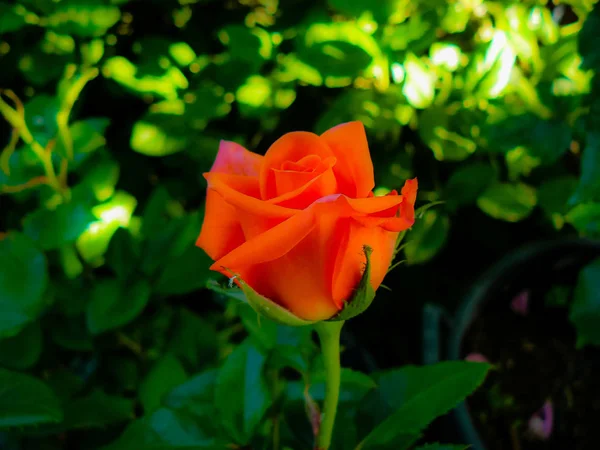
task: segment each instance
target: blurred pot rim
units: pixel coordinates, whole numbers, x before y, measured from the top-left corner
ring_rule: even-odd
[[[586,238],[572,238],[566,239],[544,241],[528,244],[514,250],[483,273],[468,292],[456,313],[448,343],[448,359],[453,360],[462,359],[461,350],[463,339],[472,322],[477,318],[480,307],[493,297],[494,292],[523,273],[531,265],[532,261],[558,254],[566,256],[570,254],[578,255],[580,259],[587,255],[591,259],[600,256],[600,241]],[[480,436],[468,410],[465,401],[455,409],[454,414],[459,431],[474,450],[485,450],[486,448]]]

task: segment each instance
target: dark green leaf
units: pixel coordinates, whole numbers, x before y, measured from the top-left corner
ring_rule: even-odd
[[[9,233],[0,243],[0,337],[14,334],[24,325],[35,318],[44,306],[43,296],[46,286],[48,277],[46,260],[44,254],[37,249],[29,238],[24,235],[16,233]]]
[[[600,132],[592,131],[586,135],[586,143],[581,160],[581,173],[579,183],[577,190],[569,202],[573,207],[579,203],[594,201],[600,201]]]
[[[488,187],[477,199],[477,204],[482,211],[494,218],[511,222],[517,222],[526,218],[530,215],[537,203],[537,198],[535,189],[522,183],[511,184],[505,183],[495,183]]]
[[[80,428],[103,427],[112,424],[129,420],[134,417],[134,401],[122,397],[107,395],[102,391],[95,389],[92,393],[85,397],[76,399],[70,402],[65,406],[64,413],[64,424],[61,426],[66,429]]]
[[[60,422],[64,417],[58,400],[53,392],[42,382],[28,375],[13,372],[0,368],[0,428],[17,427],[28,425],[37,425],[45,423]]]
[[[419,117],[420,122],[418,130],[419,135],[426,145],[430,147],[436,159],[440,161],[460,161],[469,157],[477,148],[475,142],[450,129],[450,119],[448,114],[444,109],[437,107],[433,107],[425,110]]]
[[[547,292],[544,297],[544,305],[547,307],[565,307],[568,305],[570,297],[571,297],[572,289],[570,286],[560,285],[556,285]]]
[[[218,35],[221,42],[228,46],[228,49],[233,58],[248,62],[254,65],[257,70],[260,66],[262,61],[270,58],[272,54],[272,43],[270,35],[267,31],[258,27],[250,28],[240,25],[229,25],[219,31]]]
[[[245,445],[249,443],[253,436],[265,413],[272,402],[269,388],[263,374],[266,357],[249,342],[245,341],[230,354],[218,374],[215,391],[215,401],[224,427],[228,433],[237,443]]]
[[[570,210],[568,203],[569,199],[577,187],[577,179],[573,176],[567,175],[550,179],[542,183],[538,190],[538,202],[543,211],[550,217],[555,214],[564,215]]]
[[[598,70],[600,69],[600,51],[595,44],[600,26],[600,5],[596,4],[591,12],[587,17],[579,34],[577,39],[579,52],[583,59],[583,68]]]
[[[526,135],[532,157],[540,158],[542,163],[549,164],[555,163],[558,159],[568,151],[572,136],[571,127],[563,121],[554,119],[552,120],[538,120],[535,127],[529,129]]]
[[[445,188],[444,194],[444,198],[448,205],[453,208],[474,203],[479,195],[492,183],[496,177],[495,171],[491,165],[485,163],[477,162],[467,165],[463,165],[453,172]]]
[[[140,280],[132,283],[114,279],[105,279],[97,282],[91,294],[91,299],[87,307],[87,322],[88,328],[92,334],[98,334],[108,330],[120,327],[128,323],[137,317],[145,307],[149,300],[151,291],[148,282],[144,280]]]
[[[36,242],[41,249],[48,250],[55,249],[69,243],[75,242],[78,238],[88,227],[93,222],[97,220],[91,212],[89,206],[83,204],[71,202],[60,205],[55,210],[40,209],[29,214],[23,219],[24,225],[24,233]]]
[[[432,421],[437,417],[446,413],[475,390],[483,381],[489,368],[488,364],[451,361],[423,367],[407,366],[392,373],[395,385],[392,397],[385,399],[390,404],[397,408],[390,416],[374,428],[362,442],[359,447],[363,449],[384,447],[393,444],[398,436],[421,431]]]
[[[43,339],[42,332],[38,321],[26,326],[15,336],[0,340],[0,366],[4,366],[11,369],[23,370],[33,366],[38,360],[42,351]]]
[[[577,331],[578,341],[578,345],[583,345],[587,344],[600,345],[600,329],[597,324],[600,323],[600,259],[597,259],[585,267],[580,272],[575,290],[574,298],[569,315],[570,320],[574,324]]]
[[[143,212],[141,233],[146,237],[149,238],[158,233],[164,228],[167,223],[169,218],[168,209],[168,205],[172,200],[167,189],[163,186],[159,186],[151,194]]]
[[[377,387],[376,382],[369,376],[360,372],[345,368],[341,369],[341,384],[339,401],[343,404],[358,404],[366,394]],[[319,372],[311,374],[309,391],[312,398],[316,401],[323,401],[325,397],[325,388],[326,374],[323,372]],[[304,391],[305,385],[301,382],[288,383],[286,396],[292,400],[299,400],[304,398]]]
[[[215,324],[207,318],[201,317],[190,312],[182,308],[179,312],[177,324],[172,337],[169,343],[169,347],[173,354],[180,358],[187,366],[198,369],[217,360],[217,356],[219,337]]]
[[[112,237],[105,256],[107,265],[111,268],[118,277],[122,279],[127,279],[136,271],[141,253],[140,243],[131,235],[130,231],[124,228],[119,228]]]
[[[132,422],[118,439],[109,445],[101,448],[101,450],[221,450],[229,447],[225,443],[217,442],[214,438],[208,440],[198,433],[196,424],[179,416],[170,410],[163,408],[148,417]]]
[[[46,146],[51,139],[55,137],[58,129],[56,118],[59,106],[57,98],[42,94],[34,97],[25,104],[25,117],[26,123],[33,136],[42,146]]]
[[[186,251],[181,255],[172,259],[166,264],[164,269],[158,278],[155,288],[158,293],[165,295],[180,295],[195,291],[204,288],[211,273],[209,269],[213,261],[208,257],[204,251],[192,245],[190,245]]]
[[[78,351],[89,351],[93,349],[92,337],[86,325],[85,316],[82,314],[72,317],[54,317],[52,326],[50,332],[54,341],[59,345],[69,350]],[[74,301],[81,303],[83,298],[78,294]],[[70,294],[76,295],[74,292]]]
[[[350,84],[353,78],[359,76],[381,52],[377,43],[373,37],[363,31],[356,25],[350,22],[338,22],[334,23],[314,23],[309,26],[305,33],[299,35],[297,42],[298,57],[305,63],[317,70],[319,74],[326,78],[328,77],[337,78],[346,85]]]
[[[407,259],[410,264],[417,264],[428,261],[436,255],[444,245],[448,235],[450,224],[448,216],[441,212],[434,210],[426,210],[422,217],[417,217],[415,223],[408,234],[409,238],[404,246],[404,253]]]
[[[29,12],[22,7],[20,8],[5,2],[0,2],[0,35],[16,31],[27,25],[25,17]]]
[[[430,444],[425,444],[424,446],[420,446],[414,449],[417,450],[466,450],[470,447],[467,445],[459,445],[445,444],[434,443]]]
[[[142,382],[139,388],[139,397],[146,413],[148,414],[154,411],[160,407],[164,396],[176,386],[186,381],[188,377],[183,367],[178,359],[171,354],[167,354],[159,360],[155,364]]]
[[[110,121],[108,118],[101,117],[97,118],[91,118],[75,122],[69,126],[74,153],[89,154],[103,147],[106,143],[104,136],[104,132]],[[60,138],[53,150],[62,156],[67,156],[66,151],[63,145],[63,142]]]
[[[218,411],[217,405],[215,403],[215,388],[218,372],[215,370],[209,370],[193,377],[186,382],[174,388],[164,399],[164,404],[180,418],[189,417],[197,426],[199,434],[205,436],[207,440],[212,440],[221,435]]]

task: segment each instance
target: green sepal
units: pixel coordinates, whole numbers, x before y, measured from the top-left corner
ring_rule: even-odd
[[[355,290],[354,294],[349,300],[345,302],[342,310],[336,315],[328,320],[333,321],[345,321],[358,315],[365,311],[371,304],[375,296],[375,291],[370,282],[370,256],[372,252],[372,248],[363,245],[363,251],[365,255],[365,268],[363,274],[359,283]]]
[[[266,297],[262,296],[241,279],[238,275],[234,275],[233,279],[238,281],[240,288],[224,288],[213,281],[207,282],[207,288],[227,296],[234,299],[242,301],[250,305],[257,313],[283,325],[294,326],[305,326],[314,324],[314,321],[309,321],[299,318],[289,311]]]

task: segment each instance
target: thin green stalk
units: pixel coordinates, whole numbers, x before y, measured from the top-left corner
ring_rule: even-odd
[[[2,114],[14,129],[18,131],[20,137],[25,144],[29,145],[32,151],[36,154],[42,165],[47,178],[47,184],[60,194],[65,198],[68,196],[67,190],[60,182],[56,174],[52,161],[50,152],[45,149],[34,139],[25,122],[23,105],[12,91],[7,90],[5,91],[0,91],[0,114]],[[14,101],[16,105],[16,110],[10,107],[2,98],[2,94],[6,95]]]
[[[325,395],[316,447],[317,450],[327,450],[330,448],[337,409],[339,396],[341,376],[340,355],[340,334],[344,321],[334,321],[330,322],[319,322],[314,326],[319,336],[324,363],[326,376]]]

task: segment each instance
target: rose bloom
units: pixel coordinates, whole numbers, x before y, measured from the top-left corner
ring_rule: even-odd
[[[210,268],[229,277],[238,276],[258,293],[285,308],[301,319],[312,321],[329,319],[338,313],[351,298],[362,276],[366,261],[364,246],[370,246],[370,281],[374,290],[379,287],[391,263],[398,234],[414,224],[414,206],[417,188],[417,179],[406,181],[400,195],[395,191],[380,197],[373,196],[374,174],[364,127],[359,121],[337,125],[320,136],[309,132],[289,132],[273,143],[264,156],[253,153],[233,142],[222,141],[213,167],[204,176],[208,183],[205,217],[197,243],[215,262]]]

